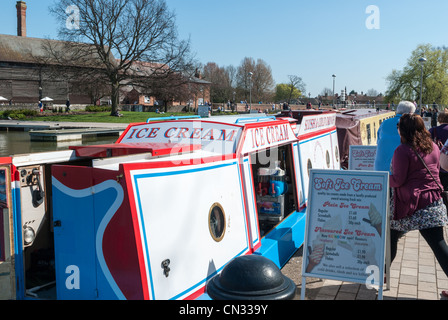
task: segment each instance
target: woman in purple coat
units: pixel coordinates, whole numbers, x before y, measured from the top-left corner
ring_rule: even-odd
[[[438,113],[438,119],[437,119],[440,124],[439,126],[430,128],[429,131],[433,140],[437,144],[438,140],[443,146],[448,139],[448,113],[444,112],[440,112],[442,113]],[[441,166],[439,176],[442,184],[445,190],[448,190],[448,172]]]
[[[418,114],[403,114],[397,126],[401,139],[401,143],[394,152],[391,165],[390,185],[393,192],[391,204],[391,261],[396,255],[398,240],[405,232],[418,229],[431,248],[444,272],[448,277],[448,247],[444,239],[443,228],[448,222],[446,208],[441,197],[440,189],[441,185],[439,177],[440,162],[439,164],[440,153],[438,148],[431,138],[430,134],[426,128],[423,120]]]

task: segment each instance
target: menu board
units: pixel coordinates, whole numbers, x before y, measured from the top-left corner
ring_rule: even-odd
[[[377,275],[375,285],[381,285],[384,276],[386,231],[389,201],[388,196],[389,189],[388,172],[346,170],[348,171],[312,169],[310,173],[309,203],[307,213],[303,259],[302,276],[333,279],[351,282],[364,283],[371,274],[368,270],[372,270],[372,266],[377,268],[379,275]]]
[[[374,170],[374,165],[376,154],[377,146],[351,145],[349,151],[349,159],[348,170]]]

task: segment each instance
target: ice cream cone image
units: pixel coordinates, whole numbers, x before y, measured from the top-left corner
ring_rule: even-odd
[[[376,208],[373,203],[370,203],[369,212],[368,210],[369,219],[363,219],[363,221],[367,222],[373,226],[377,231],[380,236],[382,235],[381,229],[382,225],[382,218],[379,212]]]
[[[317,265],[320,263],[324,255],[325,249],[325,244],[319,239],[317,239],[313,241],[313,245],[312,247],[308,247],[311,253],[309,256],[309,262],[306,271],[309,272]]]

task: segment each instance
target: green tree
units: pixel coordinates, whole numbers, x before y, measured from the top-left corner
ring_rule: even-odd
[[[391,74],[387,77],[388,84],[388,88],[385,95],[386,101],[397,103],[401,100],[408,100],[420,102],[420,88],[421,76],[423,85],[422,96],[422,104],[429,104],[435,102],[439,104],[448,104],[448,51],[444,48],[435,48],[428,44],[424,45],[419,45],[412,53],[403,70],[392,70]],[[423,73],[421,64],[418,60],[423,57],[427,59],[423,66]]]
[[[276,86],[275,101],[277,102],[286,101],[289,103],[294,99],[298,99],[301,95],[305,93],[305,85],[301,78],[297,76],[293,75],[289,75],[288,77],[290,81],[288,84],[279,84]]]

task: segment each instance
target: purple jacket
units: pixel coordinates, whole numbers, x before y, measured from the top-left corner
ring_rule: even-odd
[[[443,145],[445,143],[448,138],[448,124],[441,124],[441,125],[429,129],[429,132],[431,133],[431,137],[433,140],[436,135],[438,139],[442,141]],[[435,130],[435,134],[434,132]]]
[[[400,144],[395,151],[392,160],[392,175],[390,175],[390,186],[394,188],[394,192],[395,196],[393,200],[395,205],[395,210],[394,219],[397,220],[411,215],[417,210],[424,208],[433,202],[441,198],[440,189],[441,183],[439,178],[440,162],[439,164],[440,154],[438,147],[433,142],[433,151],[427,155],[419,152],[434,177],[437,181],[437,184],[427,170],[424,165],[411,148],[411,147],[405,144]]]

